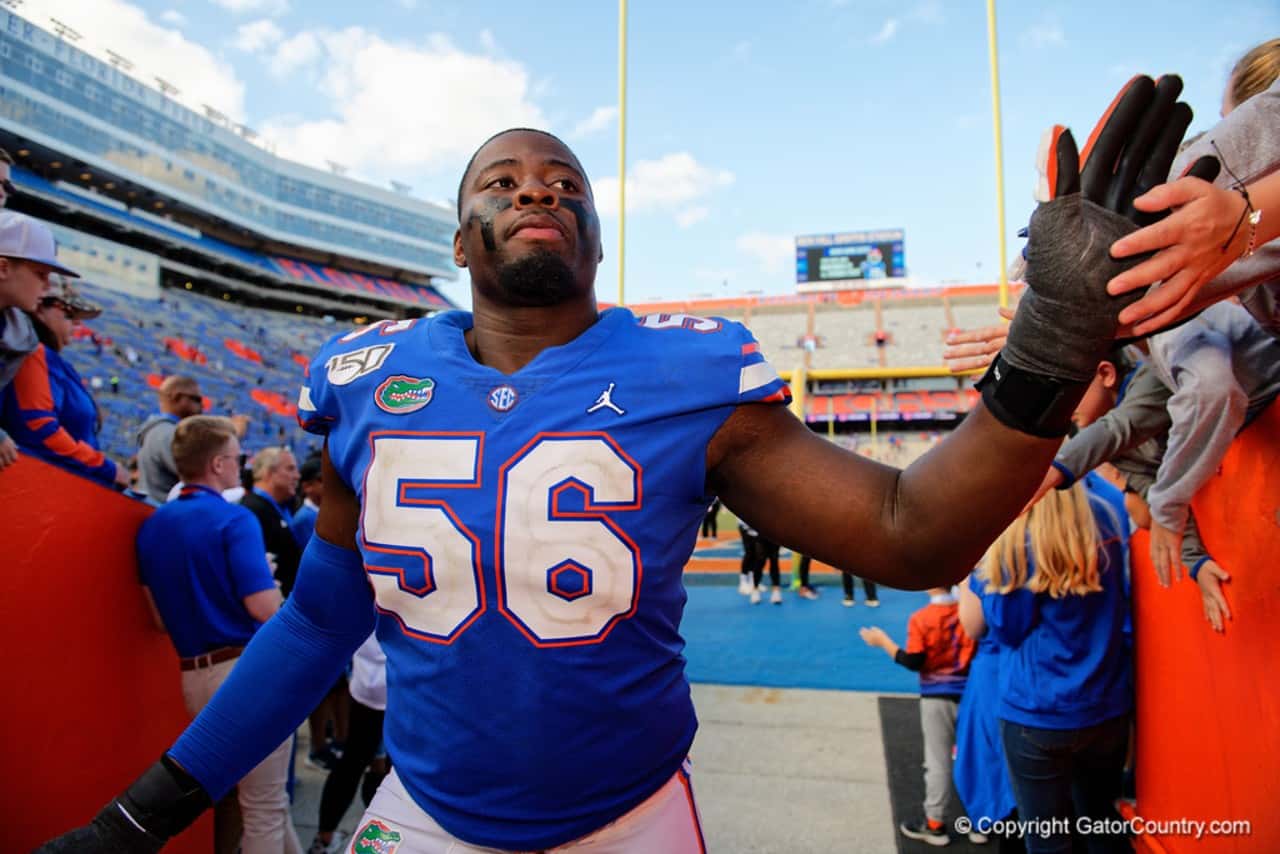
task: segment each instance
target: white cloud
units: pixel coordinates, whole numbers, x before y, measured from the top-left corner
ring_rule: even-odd
[[[244,84],[236,75],[232,67],[201,45],[187,39],[177,30],[153,20],[143,9],[124,0],[97,0],[89,4],[83,0],[41,0],[39,15],[57,17],[85,36],[77,45],[101,58],[105,58],[105,50],[110,49],[124,55],[136,65],[129,74],[154,87],[154,77],[159,76],[179,88],[181,102],[197,108],[206,103],[239,122],[244,120]]]
[[[300,57],[312,50],[318,73],[318,89],[331,103],[334,114],[323,118],[279,117],[262,122],[261,133],[276,143],[279,154],[318,166],[331,159],[375,180],[402,177],[407,169],[441,168],[469,155],[479,142],[498,130],[514,126],[547,127],[546,118],[530,98],[531,74],[519,63],[461,51],[446,36],[436,35],[419,42],[390,41],[358,26],[336,31],[320,30],[299,32],[292,39]]]
[[[235,14],[248,14],[252,13],[266,15],[272,17],[277,17],[288,12],[290,7],[288,0],[211,0],[214,4]]]
[[[784,273],[793,266],[795,255],[795,238],[791,235],[780,235],[761,232],[751,232],[737,237],[735,244],[738,250],[754,258],[765,274],[777,274]]]
[[[569,133],[570,139],[578,139],[599,132],[616,120],[619,109],[615,106],[596,107],[589,117],[578,122]]]
[[[630,213],[661,211],[678,213],[690,209],[691,203],[708,195],[718,188],[730,185],[735,181],[733,173],[704,166],[686,151],[666,155],[658,160],[642,160],[637,162],[627,176],[627,208]],[[618,177],[610,176],[596,181],[594,186],[597,208],[602,215],[617,215]]]
[[[697,223],[705,219],[710,214],[710,209],[704,206],[697,206],[677,212],[675,218],[678,225],[682,228],[688,228]]]
[[[318,59],[321,54],[320,40],[311,32],[303,31],[281,42],[269,60],[269,68],[272,74],[281,77]]]
[[[897,32],[899,25],[897,18],[889,18],[884,23],[878,33],[871,38],[871,42],[878,44],[882,44],[891,40]]]
[[[1024,35],[1024,41],[1034,48],[1041,48],[1066,44],[1065,34],[1061,26],[1055,22],[1042,22],[1031,27]]]
[[[237,28],[236,36],[232,43],[236,49],[246,52],[254,53],[279,43],[283,36],[283,32],[272,20],[264,18],[241,25]]]
[[[418,8],[418,0],[397,0],[398,5],[407,10],[414,10]]]
[[[160,19],[165,23],[175,26],[183,26],[186,22],[186,17],[180,12],[174,9],[170,9],[163,11],[160,15]]]
[[[743,40],[735,44],[731,51],[731,56],[735,61],[744,62],[749,60],[753,45],[751,41],[747,40]]]

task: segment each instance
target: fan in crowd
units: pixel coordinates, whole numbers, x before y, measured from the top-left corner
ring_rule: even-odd
[[[72,364],[61,356],[61,351],[72,339],[76,326],[80,321],[99,316],[101,309],[81,298],[64,278],[51,276],[49,286],[31,317],[40,344],[23,362],[11,385],[5,389],[0,419],[23,451],[98,481],[123,488],[128,486],[128,470],[106,456],[99,448],[98,435],[101,425],[101,416],[94,398]]]

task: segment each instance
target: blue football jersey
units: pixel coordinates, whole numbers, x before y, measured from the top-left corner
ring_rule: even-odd
[[[523,850],[556,846],[596,830],[645,800],[678,770],[697,728],[678,629],[686,597],[681,577],[707,506],[705,457],[710,438],[739,403],[789,401],[789,392],[744,326],[725,320],[663,314],[637,318],[625,309],[611,309],[573,342],[546,350],[512,376],[476,363],[464,341],[471,314],[452,312],[417,321],[386,321],[331,339],[312,363],[298,405],[305,428],[326,435],[332,463],[362,501],[359,545],[379,613],[377,635],[387,655],[388,702],[384,734],[389,753],[407,791],[445,830],[474,845]]]

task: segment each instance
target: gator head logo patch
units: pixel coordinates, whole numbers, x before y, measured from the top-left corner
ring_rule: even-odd
[[[397,414],[405,414],[422,409],[432,400],[435,382],[432,378],[415,378],[403,375],[397,375],[388,378],[378,387],[374,395],[377,406],[388,413]]]
[[[377,820],[370,820],[358,833],[352,841],[351,850],[354,854],[393,854],[400,846],[402,838],[400,833],[391,829],[385,824]]]

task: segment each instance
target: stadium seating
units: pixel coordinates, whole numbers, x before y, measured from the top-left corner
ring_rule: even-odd
[[[298,429],[293,408],[305,363],[339,326],[316,318],[275,313],[176,290],[166,290],[160,302],[137,298],[85,284],[79,287],[86,297],[104,307],[102,316],[89,322],[65,352],[94,393],[102,413],[101,445],[106,452],[123,461],[136,451],[136,433],[144,420],[158,410],[154,389],[164,375],[185,373],[197,378],[206,399],[206,411],[215,414],[246,414],[252,419],[243,445],[248,453],[270,444],[288,444],[301,454],[318,445],[318,439]],[[118,378],[118,391],[112,393],[111,377]],[[137,357],[130,362],[130,349]]]
[[[991,285],[951,287],[926,290],[890,290],[637,304],[630,307],[637,313],[684,313],[700,316],[720,316],[745,323],[756,336],[766,357],[781,371],[793,370],[805,364],[806,342],[810,347],[807,369],[842,370],[872,368],[890,371],[896,368],[941,366],[945,335],[950,329],[986,326],[996,323],[997,287]]]
[[[296,427],[293,407],[303,368],[322,342],[341,327],[314,317],[273,312],[169,288],[157,302],[83,284],[84,295],[104,306],[103,316],[88,323],[65,352],[93,390],[103,414],[102,448],[122,460],[134,453],[138,426],[157,409],[153,389],[164,375],[183,372],[197,378],[206,396],[206,411],[217,414],[247,414],[253,420],[244,444],[249,452],[273,443],[286,443],[302,454],[319,443]],[[713,305],[688,304],[632,307],[637,313],[677,310],[744,321],[757,337],[765,354],[781,370],[793,370],[804,364],[806,340],[811,342],[809,369],[894,368],[941,365],[944,333],[953,326],[969,327],[996,322],[994,294],[992,287],[914,294],[907,292],[861,295],[857,300],[801,297],[725,300]],[[941,390],[901,391],[879,395],[877,410],[881,418],[926,418],[931,412],[967,411],[974,395]],[[867,420],[871,411],[870,394],[836,394],[830,405],[837,420]],[[820,421],[829,408],[825,397],[811,397],[806,410]],[[118,392],[111,392],[111,377],[119,378]]]

